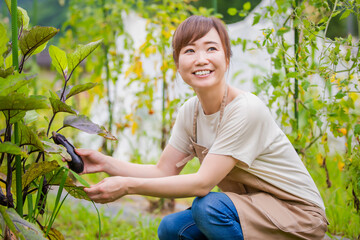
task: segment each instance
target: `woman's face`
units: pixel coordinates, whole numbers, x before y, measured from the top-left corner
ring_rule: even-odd
[[[179,55],[178,70],[183,80],[195,90],[205,89],[211,87],[219,87],[225,80],[225,73],[227,69],[227,65],[224,51],[220,37],[215,28],[212,28],[206,35],[199,39],[182,48]]]

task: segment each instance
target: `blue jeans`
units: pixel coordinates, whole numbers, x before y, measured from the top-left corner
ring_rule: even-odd
[[[209,194],[203,197],[196,197],[191,208],[183,211],[171,214],[163,218],[158,229],[158,236],[160,240],[177,240],[175,239],[186,240],[191,239],[195,240],[212,239],[217,240],[236,239],[243,240],[243,235],[237,211],[233,203],[226,194],[218,192],[210,192]]]

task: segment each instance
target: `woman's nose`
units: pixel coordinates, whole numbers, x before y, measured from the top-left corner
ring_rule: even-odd
[[[202,51],[198,51],[196,55],[196,63],[197,65],[201,65],[208,64],[209,62],[208,57],[207,59],[207,55],[206,53]]]

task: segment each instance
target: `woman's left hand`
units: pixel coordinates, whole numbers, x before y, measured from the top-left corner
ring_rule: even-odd
[[[113,177],[109,177],[104,179],[98,183],[94,185],[93,185],[89,188],[84,188],[84,190],[92,201],[99,203],[107,203],[112,202],[122,197],[127,194],[126,178],[117,176]]]

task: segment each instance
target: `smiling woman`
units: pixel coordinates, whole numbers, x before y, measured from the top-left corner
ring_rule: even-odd
[[[166,216],[159,225],[158,234],[160,239],[308,239],[322,239],[327,229],[327,222],[322,199],[313,180],[286,136],[280,129],[272,118],[270,112],[259,98],[252,94],[230,86],[226,83],[225,74],[229,65],[231,53],[229,38],[225,27],[219,19],[199,16],[192,16],[180,24],[173,37],[173,56],[178,70],[183,80],[195,90],[196,96],[189,99],[180,109],[169,142],[156,165],[144,165],[120,161],[92,150],[75,150],[84,160],[84,173],[105,172],[114,176],[105,179],[85,190],[90,198],[96,202],[107,203],[128,194],[136,194],[152,196],[177,198],[195,196],[191,209]],[[179,175],[186,163],[196,157],[200,160],[201,166],[197,173],[191,174]],[[210,192],[217,185],[223,192]]]

